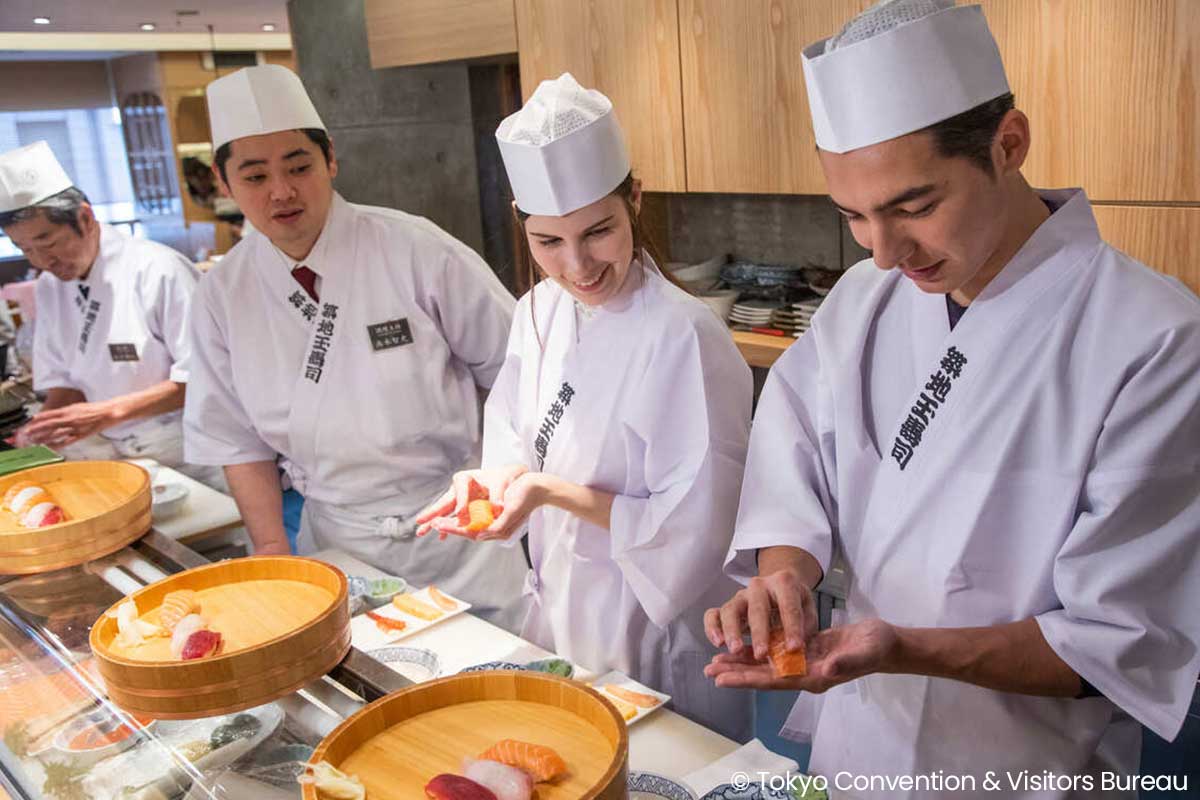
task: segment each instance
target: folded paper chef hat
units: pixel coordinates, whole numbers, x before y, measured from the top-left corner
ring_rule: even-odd
[[[296,129],[326,129],[300,79],[295,73],[283,66],[267,64],[244,68],[214,81],[207,86],[207,97],[211,131],[214,150],[235,139]]]
[[[569,72],[558,78],[541,82],[524,107],[501,122],[496,135],[517,206],[528,214],[562,216],[597,201],[612,192],[630,172],[630,161],[622,133],[610,100],[600,92],[582,88]]]
[[[44,140],[0,154],[0,213],[14,211],[34,205],[72,186],[72,182],[57,160],[48,144]]]
[[[1010,92],[999,50],[979,6],[956,6],[953,0],[883,0],[847,24],[839,34],[804,48],[802,59],[817,146],[840,154],[915,132]]]

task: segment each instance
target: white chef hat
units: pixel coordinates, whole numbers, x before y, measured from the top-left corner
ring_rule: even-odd
[[[569,72],[541,83],[524,106],[501,123],[496,135],[517,206],[528,214],[562,216],[597,201],[612,192],[630,172],[630,161],[622,133],[610,100],[599,91],[584,89]]]
[[[38,142],[0,154],[0,213],[14,211],[34,205],[72,186],[72,182],[57,160],[46,141]]]
[[[213,81],[207,86],[207,97],[213,146],[214,150],[238,138],[298,129],[326,129],[300,79],[295,73],[283,66],[268,64],[244,68]]]
[[[1010,92],[999,50],[979,6],[955,6],[954,0],[883,0],[848,23],[839,34],[804,49],[802,60],[817,146],[840,154],[915,132]]]

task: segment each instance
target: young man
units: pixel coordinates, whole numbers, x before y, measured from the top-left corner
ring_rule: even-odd
[[[17,433],[18,444],[41,443],[60,449],[69,457],[90,458],[149,457],[222,489],[224,485],[219,470],[184,464],[181,420],[190,351],[187,318],[198,275],[191,263],[169,247],[135,238],[97,221],[85,195],[73,185],[44,141],[0,155],[0,226],[41,273],[35,286],[39,319],[34,333],[34,388],[47,394],[42,410]]]
[[[464,540],[448,550],[435,541],[415,540],[413,519],[463,466],[477,464],[480,441],[480,392],[489,389],[502,363],[514,301],[478,255],[424,219],[387,209],[350,205],[332,189],[338,166],[332,143],[298,77],[285,68],[271,65],[247,68],[213,82],[207,89],[218,183],[237,202],[255,228],[200,284],[193,316],[196,373],[184,416],[189,459],[223,466],[257,553],[287,553],[280,499],[279,463],[306,500],[299,542],[301,554],[333,546],[421,587],[432,582],[474,604],[476,611],[511,629],[518,624],[525,565],[521,551],[487,552]]]
[[[873,258],[851,268],[814,318],[813,328],[774,366],[758,407],[728,572],[748,586],[706,618],[710,639],[729,648],[705,670],[721,685],[825,693],[815,730],[810,770],[828,777],[840,796],[917,797],[959,787],[965,796],[989,796],[989,772],[1008,797],[1124,796],[1105,784],[1105,773],[1137,773],[1141,723],[1168,740],[1178,733],[1195,688],[1200,660],[1200,565],[1196,546],[1200,520],[1200,303],[1189,291],[1103,243],[1082,190],[1034,191],[1019,172],[1030,147],[1029,120],[1014,108],[999,54],[980,9],[930,0],[879,5],[803,55],[819,152],[832,198]],[[811,594],[837,552],[849,573],[848,624],[818,633]],[[764,661],[773,610],[793,649],[806,644],[809,671],[805,677],[776,678]],[[909,786],[869,782],[872,776],[926,777]],[[810,695],[803,695],[788,727],[798,729]],[[937,774],[967,781],[938,787]]]

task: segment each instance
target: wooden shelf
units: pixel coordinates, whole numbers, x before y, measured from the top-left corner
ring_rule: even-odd
[[[750,366],[755,367],[769,368],[796,339],[790,336],[774,336],[743,331],[731,331],[735,343]]]

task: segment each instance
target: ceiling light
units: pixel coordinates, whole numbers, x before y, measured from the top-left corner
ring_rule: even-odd
[[[35,17],[33,21],[34,23],[40,25],[49,25],[51,21],[48,17]]]
[[[273,23],[265,23],[261,26],[263,31],[268,32],[275,31],[276,27]]]
[[[143,31],[152,31],[156,29],[156,25],[154,23],[146,22],[140,25],[140,29]]]

